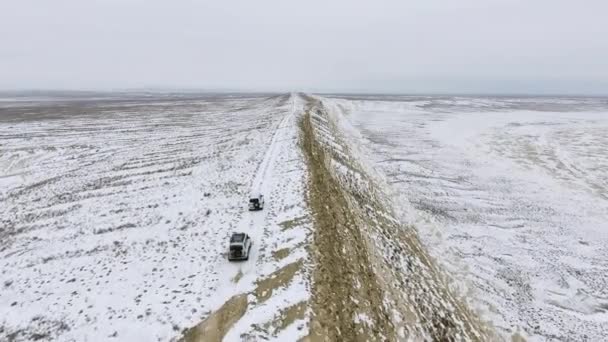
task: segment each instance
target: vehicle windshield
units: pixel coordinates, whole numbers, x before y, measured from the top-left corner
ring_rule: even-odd
[[[239,243],[244,241],[245,235],[244,233],[239,233],[241,234],[233,234],[230,240],[230,243]]]
[[[256,204],[260,201],[256,198],[253,198],[248,202],[255,204]]]

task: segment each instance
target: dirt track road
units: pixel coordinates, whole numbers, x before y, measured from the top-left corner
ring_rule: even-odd
[[[309,96],[307,110],[301,121],[302,145],[306,153],[310,175],[309,202],[314,215],[314,242],[312,247],[315,266],[313,277],[312,320],[309,341],[395,341],[399,340],[484,341],[496,339],[491,329],[483,323],[457,298],[449,291],[442,272],[430,258],[411,227],[402,226],[395,218],[382,188],[367,174],[365,166],[350,149],[341,129],[340,117],[324,108],[322,102]]]

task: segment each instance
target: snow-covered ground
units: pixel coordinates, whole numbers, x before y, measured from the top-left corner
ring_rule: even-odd
[[[351,133],[374,168],[380,170],[402,212],[402,220],[415,226],[429,251],[451,275],[454,287],[507,339],[516,331],[530,340],[605,341],[608,330],[608,100],[600,98],[496,98],[375,96],[368,98],[325,98],[325,105],[344,114],[357,130]]]
[[[166,341],[181,336],[183,330],[197,324],[234,295],[248,294],[248,312],[229,330],[226,340],[240,340],[245,337],[281,339],[281,334],[298,337],[306,334],[309,311],[275,327],[280,312],[308,300],[310,295],[308,269],[300,265],[295,274],[275,287],[266,277],[290,265],[308,264],[307,246],[311,223],[304,199],[305,164],[297,144],[299,99],[292,96],[190,96],[176,97],[65,99],[44,102],[4,101],[0,108],[0,340],[102,341],[114,338],[123,341]],[[253,237],[253,250],[249,262],[228,263],[225,257],[229,235],[234,231],[245,231]],[[261,212],[247,212],[248,195],[254,188],[264,192],[267,206]]]
[[[48,98],[0,98],[0,340],[119,341],[166,341],[200,334],[211,327],[215,336],[230,341],[253,340],[296,340],[308,334],[311,314],[312,249],[312,215],[306,201],[307,167],[300,147],[298,121],[303,109],[313,103],[301,96],[158,94],[65,94]],[[497,98],[376,96],[325,98],[311,115],[319,143],[337,158],[357,160],[358,167],[392,195],[391,212],[398,209],[401,222],[413,225],[430,253],[451,277],[453,288],[507,339],[517,332],[530,340],[601,341],[608,334],[608,100],[600,98]],[[232,231],[247,231],[255,242],[248,262],[228,263],[225,254]],[[248,193],[260,190],[267,200],[263,211],[247,212]],[[384,290],[396,297],[417,297],[388,281]],[[372,249],[380,263],[370,273],[383,274],[383,248]],[[356,315],[355,322],[370,320],[366,315]],[[329,132],[328,117],[338,124]],[[331,163],[338,175],[342,164]]]

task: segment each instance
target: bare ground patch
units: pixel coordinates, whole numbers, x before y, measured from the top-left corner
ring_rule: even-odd
[[[326,168],[326,154],[315,139],[309,113],[301,121],[302,137],[302,144],[307,158],[310,175],[309,204],[313,212],[315,229],[313,239],[313,259],[315,263],[313,274],[313,294],[312,303],[313,315],[309,335],[304,341],[370,341],[395,340],[394,327],[383,305],[384,294],[378,284],[367,255],[365,244],[361,235],[361,228],[354,219],[339,184],[331,177]],[[371,324],[355,320],[356,315],[367,315]]]
[[[279,226],[284,230],[292,229],[293,228],[301,225],[307,222],[308,219],[307,216],[300,216],[302,217],[297,217],[293,219],[287,220],[279,223]]]
[[[251,293],[244,293],[233,297],[226,302],[217,310],[213,312],[199,324],[191,328],[184,331],[183,336],[180,340],[181,342],[214,341],[220,342],[236,322],[244,316],[248,308],[262,303],[269,299],[277,289],[287,286],[302,267],[303,262],[301,260],[289,264],[271,274],[267,277],[257,282],[257,286]],[[298,319],[303,317],[307,306],[302,302],[280,311],[276,317],[271,321],[261,326],[253,326],[253,330],[269,334],[272,329],[272,334],[276,334]],[[248,303],[247,296],[252,293],[257,299],[257,303]],[[237,283],[242,275],[240,270],[232,280]]]
[[[243,294],[233,297],[203,321],[196,326],[187,330],[180,341],[185,342],[221,342],[223,338],[231,327],[244,315],[248,307],[247,294]]]
[[[305,318],[305,314],[308,304],[306,301],[302,301],[283,310],[281,310],[279,314],[272,323],[272,326],[274,326],[274,335],[286,328],[297,320]]]
[[[272,253],[273,258],[278,261],[283,259],[289,256],[290,250],[289,248],[282,248],[282,249],[274,251]]]
[[[271,274],[264,279],[258,281],[256,289],[254,290],[254,294],[259,302],[263,302],[272,296],[273,291],[279,288],[287,285],[293,278],[297,272],[301,269],[302,265],[302,261],[298,261],[287,265]]]

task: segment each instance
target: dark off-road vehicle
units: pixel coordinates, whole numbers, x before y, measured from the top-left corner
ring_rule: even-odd
[[[257,193],[252,193],[249,200],[249,204],[248,206],[250,211],[255,210],[262,210],[264,206],[264,196],[260,193],[255,192]]]

